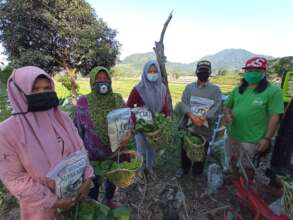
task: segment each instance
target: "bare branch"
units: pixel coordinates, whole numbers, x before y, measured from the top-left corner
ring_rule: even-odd
[[[163,83],[166,85],[167,89],[168,102],[169,108],[171,111],[171,113],[173,108],[172,103],[172,101],[170,91],[168,85],[168,78],[166,69],[165,64],[167,60],[167,59],[164,53],[164,46],[163,42],[166,30],[171,20],[173,15],[172,16],[173,10],[169,15],[165,23],[164,24],[161,34],[160,41],[156,42],[158,41],[155,42],[155,47],[153,48],[155,52],[157,60],[159,64],[161,70],[162,78]]]
[[[161,33],[160,42],[163,42],[165,33],[168,26],[172,18],[173,14],[173,9],[170,14],[169,15],[169,16],[164,24],[163,29]]]

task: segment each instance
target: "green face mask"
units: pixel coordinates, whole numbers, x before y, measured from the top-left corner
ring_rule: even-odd
[[[250,72],[246,72],[244,78],[249,84],[258,84],[264,77],[263,73],[262,72],[254,71],[248,71]]]

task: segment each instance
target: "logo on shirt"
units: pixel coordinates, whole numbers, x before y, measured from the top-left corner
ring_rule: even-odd
[[[253,105],[258,106],[263,106],[264,102],[264,101],[260,99],[257,99],[253,101]]]

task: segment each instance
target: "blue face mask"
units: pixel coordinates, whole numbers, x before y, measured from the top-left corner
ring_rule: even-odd
[[[147,77],[147,78],[150,82],[154,82],[158,80],[158,73],[154,73],[150,74],[148,72]]]
[[[94,86],[93,87],[94,90],[99,94],[103,94],[103,95],[107,94],[112,91],[111,83],[104,81],[100,82],[95,82]]]

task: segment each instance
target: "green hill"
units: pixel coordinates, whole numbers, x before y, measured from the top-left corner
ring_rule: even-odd
[[[242,68],[246,60],[257,55],[246,50],[240,49],[226,49],[214,54],[202,57],[200,60],[206,59],[211,61],[213,69],[214,74],[218,74],[220,71],[227,70],[236,70]],[[152,51],[147,53],[139,53],[128,56],[114,67],[113,70],[114,74],[120,76],[136,76],[141,74],[143,66],[148,60],[155,59],[155,55]],[[194,75],[194,73],[197,61],[190,63],[181,63],[168,61],[166,64],[167,72],[171,75],[176,77],[186,75]],[[268,56],[264,56],[270,59],[273,57]]]

